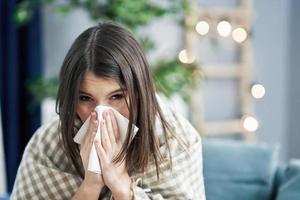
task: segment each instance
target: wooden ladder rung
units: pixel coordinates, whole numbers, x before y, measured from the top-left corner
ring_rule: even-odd
[[[207,134],[207,136],[218,136],[234,134],[246,133],[245,129],[242,127],[240,119],[234,119],[232,120],[228,120],[216,122],[205,122],[203,125],[203,129],[205,134]]]
[[[241,68],[239,65],[201,65],[201,69],[205,78],[240,78]]]

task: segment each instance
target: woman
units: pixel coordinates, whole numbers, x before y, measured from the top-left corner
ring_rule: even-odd
[[[59,119],[41,127],[34,135],[26,148],[22,161],[19,168],[12,195],[12,199],[120,199],[205,199],[202,169],[202,152],[201,139],[199,135],[190,124],[171,109],[166,106],[156,97],[147,61],[141,47],[129,31],[111,22],[107,22],[86,30],[76,39],[66,56],[60,72],[60,81],[57,102],[57,111],[59,115]],[[114,115],[111,111],[104,112],[101,124],[101,138],[95,138],[95,133],[99,123],[97,114],[94,110],[97,105],[111,106],[129,120],[126,139],[122,144],[119,138],[119,128]],[[93,144],[96,148],[98,158],[101,164],[102,175],[87,171],[90,151]],[[73,140],[78,130],[90,115],[90,124],[83,143],[79,146]],[[130,140],[133,133],[133,125],[136,125],[139,129],[134,138]]]

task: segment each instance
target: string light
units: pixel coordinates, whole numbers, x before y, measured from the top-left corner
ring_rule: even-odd
[[[201,35],[206,35],[209,31],[210,28],[208,22],[204,21],[199,21],[196,25],[195,30],[196,28],[197,33]]]
[[[232,33],[232,36],[235,41],[239,43],[241,43],[246,40],[247,36],[247,31],[243,28],[239,27],[239,28],[234,29]]]
[[[242,124],[245,130],[250,131],[248,132],[253,132],[257,130],[259,125],[259,124],[256,118],[255,118],[251,116],[244,116],[242,119]]]
[[[259,99],[264,97],[265,95],[265,89],[263,85],[259,84],[254,84],[251,88],[251,93],[253,97]]]
[[[189,54],[186,49],[182,49],[184,50],[181,50],[178,56],[180,61],[183,63],[190,64],[194,62],[196,58],[195,57],[195,56]]]
[[[224,21],[220,21],[217,26],[217,30],[220,35],[224,37],[226,37],[230,35],[231,31],[232,28],[230,23],[228,21],[222,20]]]

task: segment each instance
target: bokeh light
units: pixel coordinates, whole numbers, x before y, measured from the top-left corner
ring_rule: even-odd
[[[247,31],[243,28],[239,27],[239,28],[234,29],[232,33],[232,36],[235,41],[239,43],[241,43],[246,40],[247,36]]]
[[[254,84],[251,88],[251,93],[253,97],[259,99],[264,97],[265,95],[265,89],[263,85],[259,84]]]
[[[224,21],[220,21],[217,26],[217,30],[218,32],[221,36],[226,37],[230,35],[232,27],[230,23],[228,21],[222,20]]]
[[[209,31],[210,28],[208,22],[204,21],[199,21],[196,25],[195,30],[196,28],[197,33],[201,35],[206,35]]]
[[[253,132],[257,130],[259,125],[259,124],[256,118],[255,118],[251,116],[244,116],[242,119],[242,124],[244,129],[250,132]]]
[[[183,63],[190,64],[194,62],[196,58],[195,57],[195,56],[189,54],[187,50],[186,49],[182,49],[184,50],[181,50],[178,56],[180,61]]]

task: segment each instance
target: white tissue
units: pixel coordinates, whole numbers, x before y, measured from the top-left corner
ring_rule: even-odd
[[[100,126],[101,122],[103,119],[102,113],[107,110],[112,110],[116,119],[120,133],[120,139],[122,143],[123,143],[126,137],[126,135],[128,127],[129,120],[123,116],[117,111],[114,109],[110,107],[104,106],[98,106],[94,109],[97,113],[99,123],[96,135],[95,137],[99,139],[101,139],[100,133],[101,135]],[[88,170],[93,172],[96,173],[101,174],[101,167],[95,147],[93,143],[89,159]],[[90,120],[90,115],[79,130],[75,137],[73,139],[76,143],[81,144],[88,129]],[[134,129],[132,137],[131,136],[130,141],[132,140],[138,130],[138,129],[134,124],[133,127]]]

